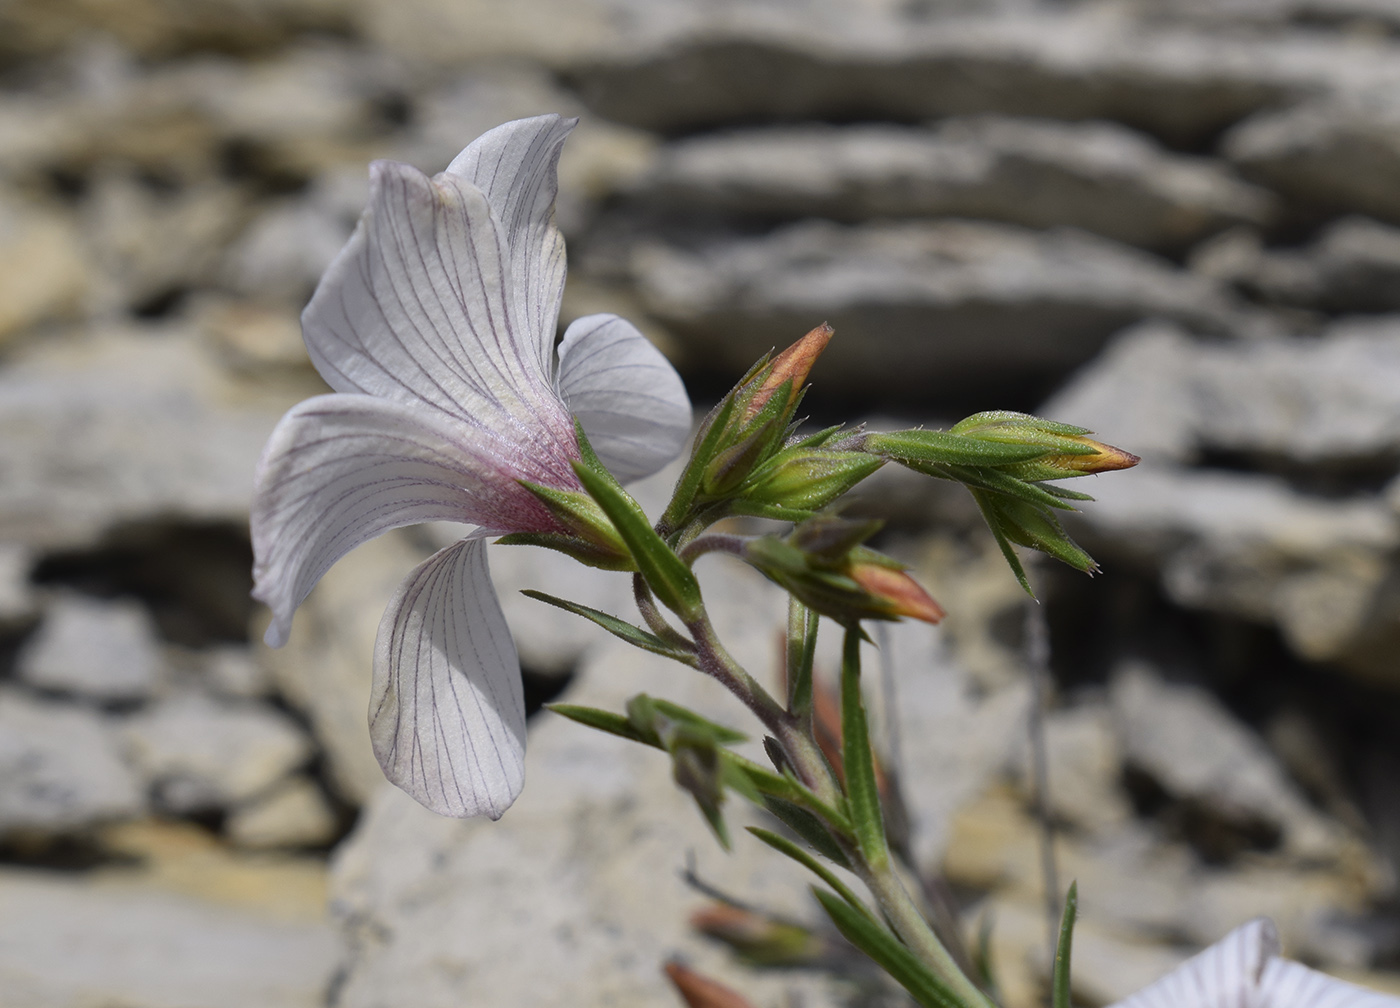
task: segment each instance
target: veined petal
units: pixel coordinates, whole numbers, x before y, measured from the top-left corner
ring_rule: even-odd
[[[679,375],[662,354],[633,325],[616,315],[600,314],[582,317],[569,325],[559,349],[559,390],[568,408],[580,422],[599,458],[620,480],[633,480],[656,472],[680,452],[690,434],[692,413],[689,399]]]
[[[511,442],[479,429],[447,421],[442,415],[363,395],[338,394],[315,397],[296,405],[279,423],[265,449],[257,471],[251,522],[255,555],[255,597],[269,605],[274,617],[266,638],[275,647],[285,642],[293,612],[329,566],[356,546],[392,528],[427,521],[443,520],[475,524],[493,532],[558,530],[545,508],[515,481],[521,477],[549,483],[554,475],[541,472]],[[566,481],[550,485],[577,486],[571,470]]]
[[[465,180],[484,193],[510,247],[511,274],[515,285],[513,292],[533,337],[541,372],[548,372],[565,276],[565,243],[552,218],[557,194],[557,166],[562,145],[578,121],[551,114],[506,123],[487,132],[467,146],[451,163],[445,173]]]
[[[366,393],[417,406],[425,403],[468,424],[499,430],[515,425],[572,437],[572,427],[541,363],[537,338],[513,288],[510,243],[495,219],[486,194],[462,178],[444,173],[430,179],[412,166],[380,160],[371,166],[371,198],[349,243],[330,265],[302,316],[304,336],[314,365],[335,391]]]
[[[1273,958],[1265,965],[1260,983],[1260,1008],[1400,1008],[1400,997],[1380,993],[1337,979],[1293,961],[1281,958]]]
[[[458,818],[485,815],[497,820],[521,791],[524,775],[525,709],[517,654],[490,579],[484,543],[464,539],[422,562],[404,581],[381,621],[376,647],[369,719],[372,745],[387,778],[433,812]]]
[[[1262,1000],[1259,989],[1260,979],[1268,962],[1280,953],[1280,945],[1276,929],[1269,919],[1259,918],[1237,928],[1220,940],[1147,987],[1109,1008],[1275,1008]]]

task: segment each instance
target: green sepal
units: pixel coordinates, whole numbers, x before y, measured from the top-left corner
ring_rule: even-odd
[[[598,625],[611,634],[641,649],[688,664],[694,664],[695,658],[693,652],[666,641],[637,626],[602,611],[532,589],[525,589],[521,593],[529,597],[580,616]]]
[[[861,693],[860,659],[859,650],[862,637],[856,629],[848,629],[844,639],[841,678],[842,754],[846,792],[856,838],[865,860],[878,870],[888,862],[889,854],[868,729]]]
[[[735,493],[736,503],[765,505],[810,512],[824,508],[878,470],[886,460],[866,453],[796,446],[782,449],[758,467]]]
[[[692,572],[651,526],[640,506],[616,482],[597,473],[581,463],[574,462],[574,469],[585,489],[610,520],[635,561],[639,571],[658,599],[688,623],[697,618],[701,611],[701,597],[699,585]]]
[[[1047,420],[1032,415],[1014,411],[987,411],[964,418],[951,428],[952,432],[960,434],[974,434],[985,438],[989,432],[1012,431],[1043,432],[1047,434],[1077,437],[1091,433],[1090,429]]]
[[[825,444],[844,429],[844,425],[838,424],[791,442],[786,446],[790,448],[812,448],[819,447]]]
[[[777,521],[797,523],[814,517],[816,513],[810,510],[790,508],[774,505],[768,505],[740,499],[730,502],[726,507],[729,514],[751,517],[771,519]]]
[[[1059,496],[1050,493],[1038,483],[1024,481],[996,469],[958,466],[942,466],[946,477],[962,483],[970,488],[979,488],[996,492],[1025,501],[1030,504],[1070,511],[1076,510],[1071,505],[1065,504]],[[909,466],[923,472],[922,464]]]
[[[765,794],[762,806],[792,830],[827,859],[844,868],[852,868],[849,860],[823,824],[813,813],[793,802]]]
[[[890,456],[902,462],[915,461],[936,463],[986,466],[1028,462],[1050,453],[1051,449],[1033,444],[1008,443],[965,436],[958,433],[921,429],[867,434],[864,445],[866,451]]]
[[[1077,882],[1072,882],[1067,894],[1057,944],[1052,980],[1052,1008],[1071,1008],[1071,956],[1073,932],[1077,915]]]
[[[619,553],[570,535],[559,533],[510,533],[494,540],[495,544],[534,546],[549,549],[565,554],[585,565],[605,570],[630,572],[636,570],[636,566],[630,555],[625,552]]]
[[[1081,502],[1091,502],[1096,499],[1089,494],[1064,488],[1052,483],[1043,483],[1042,488],[1058,498]]]
[[[866,905],[833,872],[800,846],[787,838],[768,830],[750,825],[747,831],[769,846],[812,871],[854,908],[874,921],[875,917]]]
[[[873,960],[906,989],[918,1004],[927,1008],[970,1008],[938,977],[934,974],[887,928],[854,908],[841,897],[814,886],[812,892],[843,936]]]
[[[690,458],[674,490],[672,499],[662,517],[663,524],[676,529],[684,524],[697,494],[704,471],[712,459],[735,408],[734,398],[730,394],[714,408],[703,422]]]
[[[731,423],[703,473],[700,485],[700,495],[712,500],[723,498],[739,486],[754,469],[782,447],[787,431],[788,420],[796,405],[792,381],[788,380],[780,384],[751,419]]]

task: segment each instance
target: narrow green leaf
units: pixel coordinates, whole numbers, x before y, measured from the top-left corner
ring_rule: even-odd
[[[908,991],[918,1004],[927,1008],[969,1008],[960,998],[885,927],[859,912],[835,894],[813,887],[812,891],[842,935],[879,965]]]
[[[997,492],[1039,506],[1071,511],[1076,510],[1048,491],[1038,483],[1027,482],[993,469],[956,466],[947,466],[947,470],[953,478],[970,487],[976,487]]]
[[[788,707],[790,712],[802,718],[808,717],[812,705],[813,673],[814,658],[819,618],[818,614],[804,605],[794,596],[789,596],[787,636],[786,641],[786,677],[788,688]]]
[[[1012,411],[987,411],[970,416],[955,424],[951,430],[958,433],[965,433],[999,427],[1027,427],[1055,434],[1073,437],[1092,433],[1089,429],[1072,425],[1054,422],[1033,415]]]
[[[779,798],[765,795],[763,801],[765,808],[820,853],[839,866],[846,868],[852,867],[849,861],[818,818],[806,809],[795,803]]]
[[[843,425],[837,424],[802,438],[792,443],[787,447],[817,447],[827,442],[843,429]]]
[[[861,693],[859,648],[863,635],[858,629],[852,628],[846,631],[843,649],[841,684],[843,759],[846,790],[857,840],[867,863],[878,869],[887,863],[889,856],[866,719]]]
[[[799,784],[787,777],[772,771],[726,749],[723,758],[734,779],[734,787],[756,804],[762,804],[766,796],[799,803],[805,800],[806,792]]]
[[[636,729],[628,718],[619,714],[591,707],[567,704],[547,704],[546,709],[579,723],[614,735],[657,748],[662,748],[659,739],[654,735],[648,736]]]
[[[773,832],[759,827],[749,826],[747,830],[767,845],[806,867],[820,878],[854,908],[872,920],[876,920],[874,915],[852,890],[848,887],[829,869],[809,853],[792,841]]]
[[[719,744],[724,745],[739,743],[747,740],[748,736],[744,733],[712,721],[693,711],[667,700],[656,698],[649,698],[653,708],[662,715],[675,721],[700,731]]]
[[[574,469],[585,489],[608,517],[637,563],[640,572],[658,599],[687,622],[693,621],[700,613],[701,598],[699,585],[689,568],[653,529],[639,505],[613,481],[600,475],[581,463],[574,463]]]
[[[693,664],[695,659],[693,654],[667,642],[641,628],[602,611],[531,589],[526,589],[521,593],[529,597],[580,616],[593,622],[617,637],[639,648],[688,664]]]
[[[1043,483],[1042,488],[1053,495],[1063,499],[1077,501],[1086,501],[1091,502],[1095,499],[1092,495],[1078,491],[1071,490],[1052,483]]]
[[[1070,967],[1073,931],[1077,915],[1077,882],[1072,882],[1068,891],[1058,938],[1052,985],[1052,1008],[1071,1008]]]

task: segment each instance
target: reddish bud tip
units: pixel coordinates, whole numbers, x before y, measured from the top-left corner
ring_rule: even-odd
[[[753,1008],[750,1002],[733,990],[694,971],[672,959],[664,968],[666,974],[689,1008]]]
[[[1140,461],[1139,457],[1114,446],[1103,443],[1084,436],[1072,438],[1088,447],[1095,449],[1096,454],[1068,454],[1051,456],[1037,461],[1081,473],[1094,473],[1126,469],[1135,466]]]
[[[871,563],[857,563],[849,570],[849,576],[867,592],[887,605],[890,615],[915,618],[931,623],[937,623],[943,619],[945,612],[938,604],[915,580],[902,570]]]
[[[777,355],[771,363],[769,373],[748,403],[746,409],[747,419],[756,415],[778,387],[791,379],[794,389],[802,386],[806,381],[816,361],[834,335],[834,330],[828,323],[823,323]]]

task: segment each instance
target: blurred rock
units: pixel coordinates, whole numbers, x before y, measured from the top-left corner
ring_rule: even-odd
[[[296,613],[288,642],[282,649],[261,648],[258,658],[269,667],[279,690],[289,703],[304,713],[326,757],[329,777],[339,796],[353,806],[365,802],[384,784],[384,777],[370,744],[367,721],[374,645],[381,616],[402,579],[434,550],[408,531],[394,531],[363,544],[332,567]]]
[[[224,823],[224,830],[234,844],[241,847],[257,849],[311,847],[324,845],[336,838],[339,828],[337,819],[320,790],[312,780],[303,776],[292,776],[267,793],[233,810]]]
[[[1137,664],[1120,668],[1109,685],[1117,735],[1128,766],[1148,775],[1174,799],[1196,802],[1222,820],[1246,830],[1262,827],[1276,829],[1282,849],[1303,860],[1337,859],[1346,840],[1341,830],[1314,811],[1296,786],[1286,776],[1262,740],[1242,726],[1209,691],[1197,686],[1166,683],[1148,666]]]
[[[1202,342],[1171,325],[1149,323],[1116,337],[1104,355],[1046,403],[1043,411],[1059,420],[1089,426],[1109,440],[1154,461],[1191,462],[1206,452],[1227,451],[1262,460],[1284,460],[1308,469],[1314,480],[1325,480],[1329,473],[1386,464],[1400,456],[1400,317],[1347,320],[1333,324],[1322,339],[1281,339],[1237,345]]]
[[[1173,252],[1233,223],[1267,221],[1273,208],[1271,195],[1232,177],[1210,161],[1167,154],[1147,138],[1109,123],[1064,124],[1047,120],[979,117],[947,120],[932,130],[887,125],[782,127],[689,138],[664,149],[656,169],[641,185],[639,196],[660,206],[695,208],[766,217],[820,216],[852,221],[873,217],[944,216],[983,218],[1035,227],[1074,226],[1144,248]]]
[[[940,395],[986,394],[990,388],[1047,388],[1094,355],[1111,333],[1132,321],[1153,315],[1181,319],[1196,327],[1221,332],[1234,319],[1230,305],[1214,287],[1151,256],[1074,231],[1034,232],[1006,225],[953,221],[892,223],[847,227],[821,222],[796,223],[763,238],[716,240],[693,250],[647,241],[633,251],[633,270],[648,308],[681,336],[705,347],[707,369],[724,374],[739,374],[768,348],[785,345],[824,319],[839,333],[822,360],[824,386],[841,394],[856,391],[925,402]]]
[[[127,600],[103,601],[66,593],[47,602],[39,629],[28,639],[16,662],[19,677],[35,689],[73,694],[102,702],[143,700],[153,695],[168,677],[168,666],[161,652],[151,617],[139,603]]]
[[[1193,252],[1191,266],[1195,271],[1232,285],[1263,301],[1340,313],[1400,311],[1400,230],[1363,217],[1349,216],[1327,227],[1313,245],[1302,249],[1267,251],[1257,233],[1243,229],[1230,231]]]
[[[47,834],[86,829],[101,821],[139,816],[146,804],[137,781],[121,758],[114,738],[102,716],[89,709],[33,699],[12,690],[0,691],[0,835],[16,832]],[[8,912],[3,919],[15,919]]]
[[[230,370],[251,376],[257,376],[276,371],[307,371],[311,369],[297,313],[287,308],[246,301],[215,297],[203,299],[195,311],[196,323],[219,351]]]
[[[13,359],[0,376],[0,538],[44,549],[88,545],[113,526],[159,514],[173,519],[245,522],[253,469],[265,441],[283,411],[307,389],[264,380],[256,389],[231,382],[216,360],[190,336],[177,330],[135,328],[115,331],[87,340],[53,340]]]
[[[29,575],[35,559],[31,551],[19,543],[0,541],[0,629],[28,621],[38,615],[38,601],[29,580]]]
[[[127,719],[121,733],[130,760],[147,782],[160,808],[178,814],[225,809],[261,795],[308,761],[312,753],[310,742],[292,720],[266,706],[223,704],[192,692],[167,699]]]
[[[13,1003],[40,1008],[70,1008],[75,1005],[117,1004],[156,1008],[197,1005],[213,1008],[316,1008],[324,1004],[338,950],[335,936],[325,920],[324,867],[307,859],[234,857],[218,849],[206,832],[194,827],[146,821],[106,830],[103,840],[132,863],[75,874],[18,869],[0,871],[0,986]]]
[[[1050,811],[1055,819],[1087,833],[1101,836],[1127,827],[1133,816],[1133,810],[1122,787],[1123,754],[1111,710],[1102,701],[1081,703],[1073,707],[1047,711],[1044,725],[1049,782],[1048,793]],[[1033,794],[1033,780],[1029,745],[1023,725],[1013,764],[1021,791],[1027,795]]]
[[[245,645],[232,645],[208,649],[194,656],[198,676],[203,685],[216,695],[244,699],[264,698],[274,690],[270,672]]]
[[[954,10],[951,17],[921,16],[925,9],[891,5],[881,10],[810,4],[815,16],[793,17],[790,6],[727,8],[672,21],[669,33],[642,17],[614,36],[611,50],[580,34],[569,38],[568,73],[591,108],[607,118],[672,134],[733,122],[886,119],[905,122],[949,115],[990,112],[1068,119],[1108,119],[1138,127],[1179,147],[1194,148],[1249,113],[1310,94],[1384,87],[1397,79],[1395,50],[1390,42],[1285,30],[1251,36],[1204,27],[1169,27],[1132,17],[1132,8],[1094,5],[983,14]],[[484,36],[450,28],[425,44],[443,58],[482,41]]]
[[[1395,141],[1400,124],[1400,102],[1390,89],[1378,89],[1367,94],[1344,99],[1318,100],[1280,111],[1263,112],[1233,129],[1223,140],[1222,151],[1246,175],[1303,204],[1331,211],[1368,213],[1392,222],[1400,221],[1400,198],[1391,182],[1400,168],[1400,145]]]
[[[0,201],[0,346],[6,345],[28,328],[43,321],[72,317],[80,307],[88,286],[85,264],[77,230],[67,217],[32,205],[26,206],[7,194]]]

